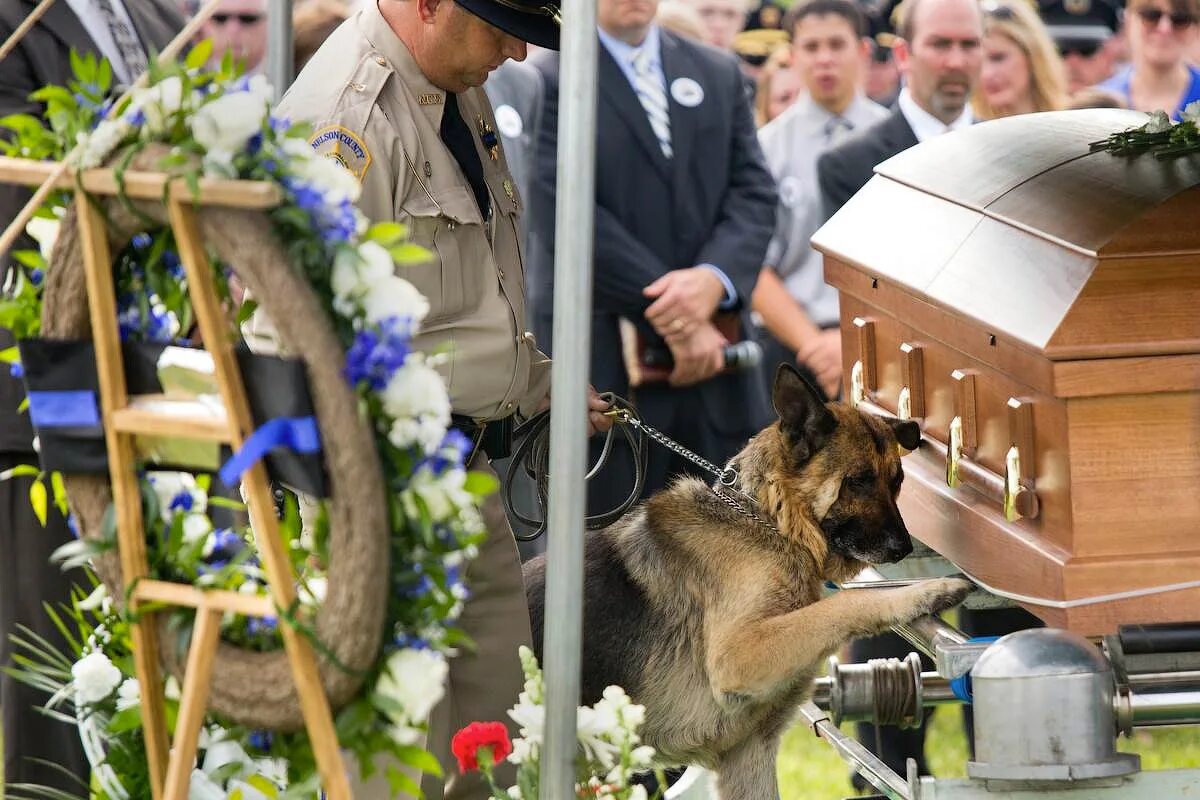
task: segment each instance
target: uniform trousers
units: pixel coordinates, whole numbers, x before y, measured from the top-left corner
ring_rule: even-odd
[[[58,566],[50,563],[51,552],[73,538],[64,520],[51,505],[44,529],[33,513],[29,498],[30,478],[24,477],[0,481],[0,665],[9,666],[15,649],[8,638],[24,625],[72,657],[62,637],[52,623],[42,603],[55,607],[69,602],[72,582],[83,582],[79,572],[64,574]],[[88,781],[89,769],[75,727],[49,718],[37,709],[49,699],[46,694],[23,684],[0,672],[0,708],[3,716],[4,776],[7,783],[36,783],[79,794]],[[34,454],[1,453],[0,471],[36,461]]]
[[[525,682],[517,651],[520,645],[533,645],[519,554],[498,492],[485,499],[481,511],[489,535],[480,548],[479,556],[468,565],[466,581],[470,594],[458,624],[476,645],[472,650],[461,648],[459,655],[449,660],[449,675],[444,698],[431,712],[425,745],[442,765],[446,778],[444,782],[431,775],[421,776],[421,788],[427,798],[445,797],[449,800],[486,800],[491,793],[477,772],[460,776],[449,746],[454,733],[473,721],[503,721],[509,728],[510,737],[516,735],[516,727],[506,713],[516,702]],[[352,787],[355,800],[375,800],[392,797],[383,772],[377,772],[369,782],[359,781],[357,769],[351,769]],[[495,770],[498,784],[505,787],[515,784],[515,769],[506,763]],[[469,466],[471,470],[495,474],[485,455],[478,453]]]

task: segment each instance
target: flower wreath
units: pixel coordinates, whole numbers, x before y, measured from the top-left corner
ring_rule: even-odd
[[[323,504],[287,497],[280,529],[298,579],[300,606],[280,612],[285,619],[227,618],[222,627],[223,651],[280,660],[278,625],[292,625],[314,641],[335,709],[339,742],[369,771],[376,755],[387,753],[407,766],[440,773],[436,760],[417,745],[426,715],[442,695],[448,659],[465,640],[454,624],[467,595],[462,572],[483,536],[478,501],[495,487],[493,478],[464,471],[469,442],[450,426],[450,404],[435,356],[413,351],[409,344],[429,305],[411,284],[395,275],[394,263],[415,264],[427,257],[394,222],[371,227],[354,205],[360,188],[351,175],[311,150],[307,128],[270,115],[271,89],[262,78],[243,78],[227,58],[217,70],[204,71],[212,46],[203,42],[181,64],[152,66],[149,84],[116,109],[106,99],[113,77],[107,62],[72,54],[74,78],[67,87],[45,87],[32,96],[47,105],[48,126],[28,114],[6,117],[0,123],[14,132],[7,155],[61,161],[72,147],[80,170],[113,163],[119,186],[129,168],[159,169],[197,186],[201,176],[266,181],[279,187],[283,202],[260,215],[203,207],[199,213],[216,284],[231,319],[245,323],[261,305],[285,344],[318,341],[312,352],[303,350],[319,418],[341,415],[336,438],[322,425],[326,465],[334,491],[365,486],[367,501]],[[94,772],[93,796],[116,799],[149,795],[129,625],[113,594],[125,590],[114,567],[115,538],[105,481],[42,474],[35,466],[12,471],[36,475],[30,501],[42,517],[50,497],[83,536],[58,553],[66,566],[92,564],[105,580],[90,597],[56,614],[74,652],[62,654],[28,634],[17,641],[26,651],[20,678],[55,693],[50,705],[72,703]],[[253,667],[233,675],[218,667],[191,797],[311,797],[320,787],[314,759],[300,724],[290,680],[252,680]],[[155,471],[143,472],[143,514],[152,576],[266,596],[265,580],[247,528],[215,527],[209,511],[241,504],[212,492],[210,475]],[[121,196],[102,205],[118,253],[114,265],[122,339],[183,344],[193,316],[170,227],[163,227],[163,208]],[[42,248],[13,254],[22,266],[8,299],[0,303],[0,323],[21,337],[87,335],[80,271],[67,260],[77,255],[71,196],[59,191],[27,228]],[[336,593],[362,596],[354,610],[367,618],[349,651],[325,643],[336,627],[363,617],[322,618]],[[245,683],[288,711],[263,723],[239,713]],[[387,529],[381,557],[355,561],[352,554]],[[164,629],[177,641],[190,622],[182,611],[167,611]],[[359,568],[380,573],[375,594],[347,580]],[[411,778],[393,766],[387,775],[394,791],[419,792]],[[254,297],[238,307],[228,287],[235,275]],[[179,703],[174,678],[166,679],[169,726]],[[3,352],[16,375],[22,370],[15,352]]]

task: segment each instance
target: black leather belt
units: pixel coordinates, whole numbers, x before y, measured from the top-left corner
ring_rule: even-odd
[[[511,454],[514,424],[512,415],[498,419],[478,422],[469,417],[455,414],[451,420],[452,427],[464,434],[472,443],[472,451],[467,460],[480,448],[492,460],[507,458]]]

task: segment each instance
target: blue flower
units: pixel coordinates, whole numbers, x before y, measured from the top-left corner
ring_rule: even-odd
[[[427,575],[421,575],[414,585],[408,581],[403,582],[408,585],[402,589],[403,594],[409,598],[418,598],[429,594],[435,587],[433,580]]]
[[[405,633],[402,633],[395,637],[394,642],[395,646],[400,649],[415,649],[419,650],[426,649],[430,649],[431,646],[429,641],[421,637]]]
[[[450,428],[447,432],[437,451],[431,456],[425,459],[418,467],[426,466],[436,475],[440,475],[449,469],[462,469],[466,459],[472,449],[472,443],[462,432],[454,428]]]
[[[241,536],[229,528],[220,528],[212,531],[213,549],[210,559],[221,558],[228,560],[242,551],[245,547],[245,543]]]
[[[263,140],[263,135],[261,131],[259,131],[252,136],[248,141],[246,146],[246,150],[248,154],[253,156],[259,152],[262,146]]]
[[[269,118],[269,125],[272,131],[279,134],[282,134],[289,130],[292,124],[290,119],[278,117],[271,115]]]
[[[252,636],[272,633],[278,628],[278,619],[274,616],[260,617],[250,617],[247,623],[247,633]]]
[[[144,232],[134,235],[131,241],[132,246],[137,250],[144,250],[150,247],[152,243],[152,237],[147,233]]]
[[[169,505],[169,510],[181,510],[185,512],[190,512],[194,505],[194,498],[190,491],[184,490],[178,493],[171,501]]]
[[[264,752],[269,752],[273,743],[273,735],[270,731],[264,730],[249,731],[247,740],[251,747]]]
[[[165,250],[162,254],[162,261],[164,266],[173,279],[178,281],[183,279],[185,275],[185,271],[177,253],[171,250]]]
[[[145,124],[146,120],[145,114],[140,108],[130,113],[126,113],[125,117],[125,121],[133,127],[140,127]]]
[[[21,379],[24,375],[23,365],[19,362],[13,362],[10,366],[10,376],[15,379]]]
[[[36,268],[31,270],[29,277],[34,286],[40,286],[44,278],[44,274],[43,270]]]
[[[351,240],[357,231],[357,219],[355,205],[347,198],[343,198],[335,204],[328,201],[322,192],[310,185],[291,178],[283,180],[284,187],[290,191],[297,206],[308,213],[315,229],[326,244],[331,246]]]
[[[77,520],[73,513],[68,513],[66,517],[66,525],[76,540],[80,537],[80,533]]]
[[[402,366],[409,353],[408,342],[408,321],[393,317],[383,321],[377,330],[368,329],[358,332],[350,349],[347,353],[344,374],[349,384],[355,387],[365,381],[373,392],[382,390],[387,384],[392,374]]]

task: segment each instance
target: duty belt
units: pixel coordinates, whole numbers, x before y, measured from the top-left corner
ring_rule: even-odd
[[[451,425],[465,435],[472,443],[471,457],[480,449],[492,460],[507,458],[511,453],[514,424],[512,415],[494,420],[476,421],[469,417],[455,414],[451,419]]]

